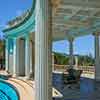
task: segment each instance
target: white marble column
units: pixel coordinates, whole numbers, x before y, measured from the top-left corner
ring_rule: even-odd
[[[100,47],[99,40],[99,34],[97,33],[94,34],[95,44],[94,43],[95,47],[95,77],[96,81],[100,81],[100,54],[99,45]]]
[[[9,54],[8,58],[9,56],[8,60],[9,68],[9,73],[13,75],[13,70],[14,68],[13,64],[14,66],[14,61],[13,57],[14,59],[13,52],[13,47],[14,47],[13,43],[13,39],[11,38],[10,37],[8,41],[9,41],[8,45],[9,43],[8,50]]]
[[[26,36],[25,45],[25,75],[27,79],[30,77],[30,40],[29,36]]]
[[[9,56],[8,45],[9,45],[8,42],[9,44],[8,39],[6,39],[6,43],[5,54],[5,69],[8,73],[9,69]]]
[[[36,91],[35,89],[36,93],[35,100],[52,100],[52,83],[51,79],[52,75],[52,59],[51,46],[52,48],[51,39],[52,34],[51,29],[51,8],[50,8],[51,6],[50,1],[52,0],[36,0],[36,16],[35,18],[36,22],[35,26],[36,24],[35,30],[36,28],[35,39],[35,79]]]
[[[35,67],[35,44],[33,40],[31,40],[30,45],[30,78],[34,79]]]
[[[71,70],[73,67],[73,59],[74,61],[73,57],[74,59],[73,54],[73,43],[74,39],[72,38],[70,38],[69,41],[69,51],[70,55],[69,53],[70,59],[69,61],[70,67]]]
[[[52,53],[52,70],[54,71],[55,70],[54,61],[54,53]]]
[[[30,54],[29,52],[30,58],[30,71],[31,75],[33,72],[33,68],[31,67],[33,67],[32,58],[32,48],[33,50],[32,44],[33,46],[32,41],[30,41]]]
[[[13,76],[15,77],[19,75],[19,39],[15,38],[14,41],[13,54],[13,61],[14,59],[13,68]]]
[[[19,41],[19,72],[20,76],[25,76],[25,39],[24,38],[20,38]]]

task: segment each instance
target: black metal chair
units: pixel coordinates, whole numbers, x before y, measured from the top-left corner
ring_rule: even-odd
[[[63,73],[63,78],[64,84],[68,84],[75,83],[79,82],[81,74],[82,74],[82,70],[69,69],[68,71],[67,69],[68,73],[68,74]]]

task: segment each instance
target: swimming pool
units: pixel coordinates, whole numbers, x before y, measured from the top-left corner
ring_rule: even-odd
[[[19,97],[17,92],[15,88],[16,87],[14,87],[10,84],[6,82],[1,79],[0,80],[0,100],[19,100]]]

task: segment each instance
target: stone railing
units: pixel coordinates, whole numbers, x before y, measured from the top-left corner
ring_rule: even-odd
[[[74,69],[83,70],[83,73],[94,73],[95,71],[95,67],[93,66],[74,66],[73,64],[74,68]],[[67,71],[67,70],[69,67],[69,65],[60,65],[54,64],[53,67],[53,71],[61,71],[62,72]]]
[[[53,67],[53,71],[60,71],[64,72],[68,67],[67,65],[62,65],[54,64]]]
[[[78,66],[78,69],[83,70],[83,73],[95,73],[95,67],[93,66]]]

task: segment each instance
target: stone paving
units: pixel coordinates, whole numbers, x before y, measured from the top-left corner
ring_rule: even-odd
[[[82,78],[80,79],[80,83],[76,84],[74,84],[68,85],[63,83],[62,74],[54,74],[53,77],[53,84],[55,87],[56,88],[63,94],[63,98],[59,99],[54,99],[57,100],[100,100],[100,94],[99,96],[100,92],[100,82],[95,82],[95,81],[94,79],[86,78]]]

